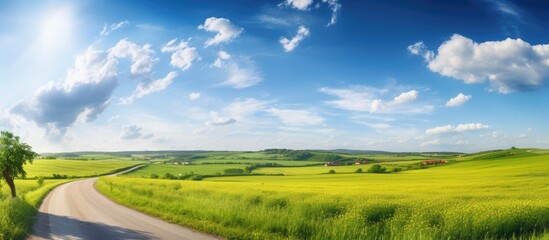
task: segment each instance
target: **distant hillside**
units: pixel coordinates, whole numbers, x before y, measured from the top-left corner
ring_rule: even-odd
[[[315,151],[319,151],[337,153],[341,154],[360,155],[362,154],[367,155],[418,155],[416,154],[423,155],[459,155],[464,153],[458,152],[391,152],[387,151],[371,150],[362,150],[340,149],[335,149],[333,150],[313,150]]]

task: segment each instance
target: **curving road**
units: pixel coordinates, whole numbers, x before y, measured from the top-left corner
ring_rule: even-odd
[[[206,240],[219,238],[177,225],[168,223],[159,219],[128,208],[115,203],[101,194],[93,187],[97,178],[76,181],[61,185],[50,192],[41,205],[36,222],[33,227],[33,233],[28,239],[112,239],[179,239]]]

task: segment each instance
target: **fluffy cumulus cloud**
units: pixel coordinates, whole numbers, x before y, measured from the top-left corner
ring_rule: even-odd
[[[166,45],[162,47],[161,52],[168,52],[172,53],[171,60],[170,64],[175,67],[179,68],[183,71],[185,71],[191,67],[194,61],[200,59],[200,57],[195,47],[190,47],[187,41],[181,40],[177,45],[177,39],[172,39],[174,40],[169,41]]]
[[[217,34],[212,38],[208,39],[205,43],[205,47],[213,46],[218,45],[221,43],[227,42],[235,38],[243,32],[243,28],[237,26],[231,23],[229,19],[223,18],[210,17],[206,19],[204,24],[198,26],[198,28],[209,32],[216,32]]]
[[[439,46],[437,54],[431,58],[426,60],[431,71],[469,83],[480,83],[488,81],[490,85],[490,89],[502,93],[510,93],[516,91],[530,91],[545,87],[549,78],[549,44],[539,45],[532,45],[520,39],[514,39],[508,38],[502,41],[490,41],[478,43],[466,37],[456,34],[454,34],[451,38]]]
[[[106,23],[104,26],[101,32],[100,33],[101,36],[106,36],[110,34],[110,33],[128,25],[129,25],[130,22],[126,20],[118,23],[114,23],[109,26]]]
[[[450,125],[440,126],[428,129],[424,132],[428,135],[434,135],[448,133],[459,133],[464,132],[481,130],[490,128],[490,126],[488,125],[483,124],[479,123],[469,123],[467,124],[460,124],[454,127],[455,126]]]
[[[285,124],[291,126],[297,126],[318,125],[324,123],[325,119],[318,115],[309,111],[305,110],[281,109],[275,108],[271,108],[265,111],[277,117]]]
[[[174,78],[178,76],[177,72],[170,72],[163,78],[146,83],[140,83],[135,90],[132,95],[126,98],[121,99],[121,104],[131,104],[136,99],[142,98],[153,93],[163,91],[173,82]]]
[[[381,113],[404,114],[411,114],[428,113],[432,111],[433,107],[432,105],[423,103],[415,103],[420,93],[416,90],[412,90],[395,94],[393,88],[377,88],[365,86],[353,86],[348,88],[321,88],[320,91],[327,94],[338,98],[339,99],[328,101],[327,103],[332,106],[340,109],[360,112]],[[394,97],[390,97],[392,94]]]
[[[221,85],[231,86],[231,87],[239,89],[250,87],[262,81],[262,76],[260,72],[256,69],[254,62],[247,57],[234,59],[231,55],[224,51],[220,51],[217,58],[211,67],[219,68],[225,71],[227,78]]]
[[[460,93],[455,97],[454,97],[447,101],[446,106],[449,107],[455,107],[460,106],[464,104],[469,101],[472,97],[471,95],[465,95],[461,93]]]
[[[118,59],[130,57],[132,61],[131,72],[135,74],[140,74],[150,72],[156,59],[152,57],[153,52],[148,45],[141,47],[124,39],[107,51],[90,48],[76,58],[74,67],[68,70],[66,78],[63,82],[51,82],[41,88],[29,99],[17,104],[10,109],[10,114],[14,114],[34,122],[39,126],[45,129],[48,137],[52,140],[60,140],[65,134],[68,128],[76,122],[92,122],[108,107],[113,91],[118,85]]]
[[[412,90],[407,92],[402,93],[396,97],[394,98],[393,103],[396,104],[404,104],[412,102],[416,100],[418,96],[419,92],[416,90]]]
[[[309,30],[305,27],[301,25],[298,29],[297,33],[291,40],[286,38],[287,37],[282,37],[279,41],[283,47],[285,51],[286,52],[290,52],[294,50],[300,43],[302,41],[310,34]]]
[[[301,10],[308,10],[311,5],[313,4],[313,0],[287,0],[282,3],[286,6],[289,6],[296,9]]]
[[[120,135],[120,139],[125,140],[147,139],[153,138],[153,134],[144,134],[141,127],[140,127],[136,125],[125,125],[122,127],[122,131]]]
[[[31,99],[20,103],[11,108],[11,112],[17,114],[34,121],[40,126],[46,129],[51,138],[55,138],[63,136],[68,128],[79,118],[85,122],[92,121],[108,106],[110,97],[117,84],[117,59],[109,58],[107,53],[103,51],[88,49],[85,53],[77,57],[74,68],[68,71],[65,81],[60,83],[55,83],[51,82],[37,91]]]
[[[131,73],[137,75],[143,74],[150,73],[154,64],[158,62],[158,58],[153,57],[154,52],[149,44],[145,44],[144,46],[140,46],[125,39],[118,42],[114,47],[109,50],[109,58],[130,58],[132,62],[131,69]]]

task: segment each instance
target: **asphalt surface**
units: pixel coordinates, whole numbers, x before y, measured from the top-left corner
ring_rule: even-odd
[[[40,207],[36,221],[33,227],[33,233],[27,238],[32,240],[41,239],[111,239],[115,240],[122,239],[184,239],[201,240],[220,239],[220,238],[177,225],[168,223],[162,220],[125,207],[115,203],[101,194],[93,187],[97,178],[91,178],[60,185],[49,193]]]

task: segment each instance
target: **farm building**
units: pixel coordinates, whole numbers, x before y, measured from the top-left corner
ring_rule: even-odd
[[[367,164],[370,163],[368,160],[355,160],[355,165]]]
[[[446,160],[427,160],[423,162],[424,167],[425,166],[430,165],[434,165],[445,164],[446,162]]]

